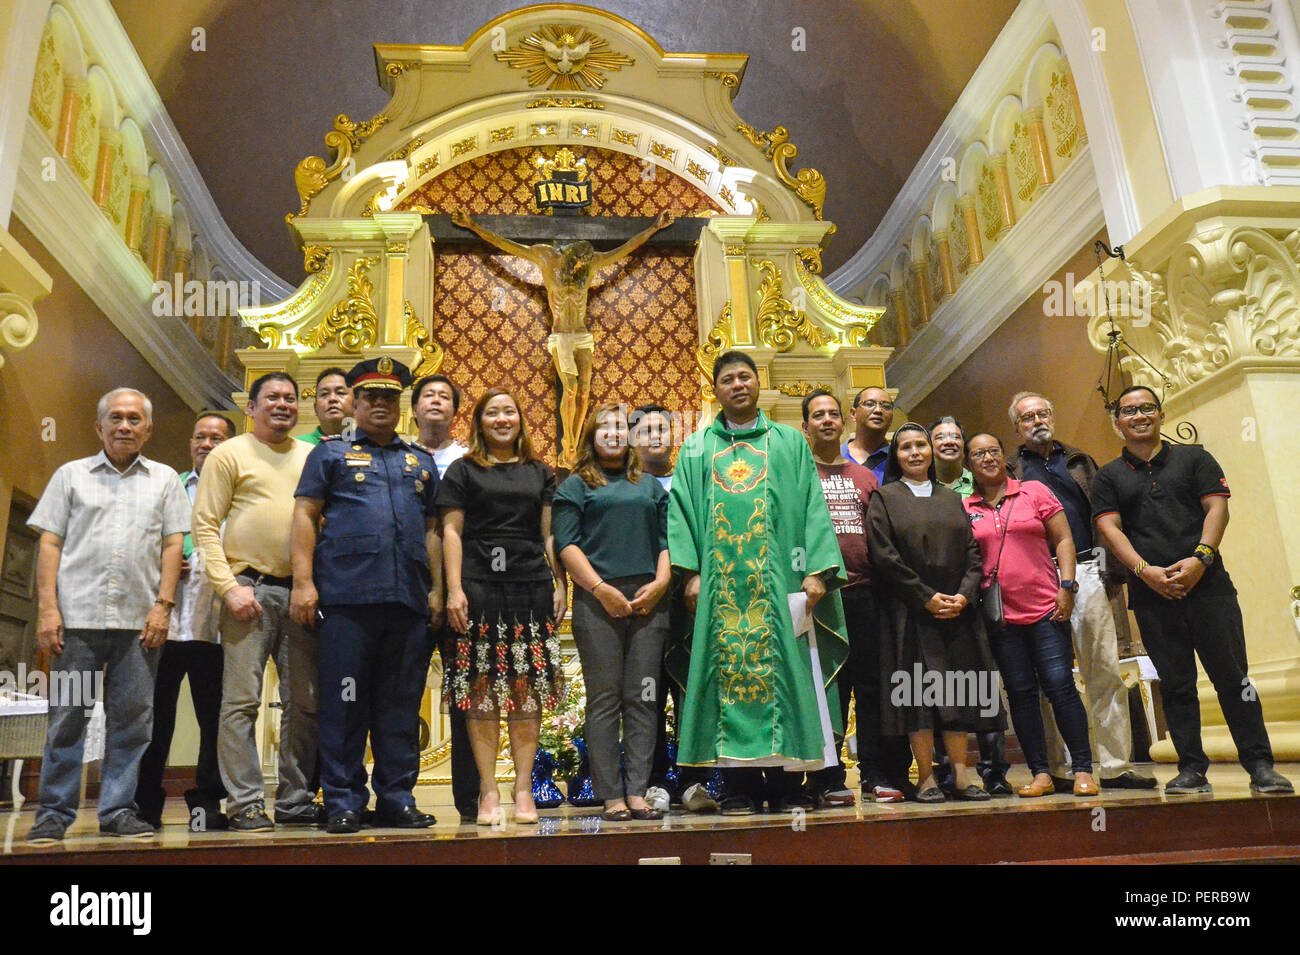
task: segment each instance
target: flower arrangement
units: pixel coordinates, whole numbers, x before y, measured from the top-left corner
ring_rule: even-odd
[[[547,750],[553,755],[556,765],[556,775],[560,778],[570,778],[579,772],[581,762],[580,755],[573,744],[573,737],[585,735],[585,723],[587,702],[585,685],[579,673],[569,680],[564,696],[559,703],[542,721],[539,739],[540,748]]]

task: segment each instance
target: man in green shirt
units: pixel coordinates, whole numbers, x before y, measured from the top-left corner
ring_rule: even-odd
[[[300,440],[312,445],[318,444],[324,436],[341,434],[345,423],[352,415],[352,391],[346,383],[346,371],[337,367],[325,368],[316,378],[314,412],[319,424],[311,433],[295,436]]]
[[[835,763],[833,735],[840,721],[834,680],[848,653],[841,602],[834,590],[846,583],[840,550],[806,439],[794,429],[772,422],[758,409],[759,383],[755,363],[742,352],[730,351],[716,359],[712,377],[722,411],[709,427],[690,436],[682,446],[670,491],[668,533],[671,562],[684,579],[686,604],[695,612],[691,659],[681,721],[678,764],[723,767],[728,795],[723,814],[753,814],[765,797],[774,809],[812,808],[790,785],[803,772]],[[795,633],[790,597],[801,592],[814,619],[814,639]]]

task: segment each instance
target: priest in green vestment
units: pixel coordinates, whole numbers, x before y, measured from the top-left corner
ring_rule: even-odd
[[[668,535],[672,566],[684,577],[687,605],[696,604],[689,671],[679,724],[678,764],[808,771],[826,766],[830,730],[841,731],[835,677],[849,653],[841,602],[835,590],[846,582],[838,543],[806,438],[793,428],[772,422],[758,408],[759,381],[753,361],[742,352],[727,352],[713,365],[714,388],[723,411],[709,427],[690,436],[682,447],[670,492]],[[794,631],[788,595],[805,593],[814,615],[814,642]],[[826,695],[819,701],[818,681]]]

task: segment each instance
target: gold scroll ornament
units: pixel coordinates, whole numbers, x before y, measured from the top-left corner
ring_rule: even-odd
[[[717,321],[707,335],[705,343],[699,346],[696,352],[697,365],[705,380],[702,390],[702,395],[705,400],[712,401],[716,399],[712,378],[713,364],[717,357],[730,348],[732,344],[731,332],[733,317],[732,301],[728,300],[723,307]]]
[[[405,300],[403,312],[405,317],[405,339],[408,347],[419,349],[423,360],[412,372],[414,379],[437,373],[445,357],[445,351],[432,337],[428,330],[416,315],[410,300]]]
[[[797,156],[798,148],[790,142],[788,130],[783,126],[778,126],[771,132],[761,132],[751,125],[741,122],[736,127],[751,143],[763,151],[765,156],[772,161],[775,174],[782,183],[793,190],[797,196],[812,208],[816,219],[822,220],[827,184],[823,174],[810,167],[802,169],[793,177],[787,167],[788,162]]]
[[[796,310],[790,301],[783,296],[782,272],[771,260],[750,259],[751,264],[764,275],[759,287],[759,302],[757,308],[758,335],[762,344],[782,352],[790,351],[798,337],[815,348],[824,347],[829,341],[824,332],[814,324],[802,310]]]
[[[291,222],[296,218],[307,214],[311,199],[322,191],[330,182],[339,177],[348,165],[354,151],[368,138],[389,121],[388,114],[381,112],[369,120],[361,123],[353,122],[347,114],[339,114],[334,121],[334,128],[324,136],[325,145],[337,151],[334,164],[327,164],[323,158],[316,156],[308,156],[298,163],[294,171],[294,180],[301,202],[299,212],[286,214],[286,221]]]
[[[358,257],[349,270],[347,278],[348,296],[330,310],[319,325],[299,333],[298,341],[312,348],[320,349],[331,340],[335,340],[342,351],[349,353],[358,353],[373,346],[377,340],[379,323],[372,299],[373,285],[366,274],[380,259],[376,257]]]

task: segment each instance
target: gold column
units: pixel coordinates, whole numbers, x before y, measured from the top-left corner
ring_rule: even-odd
[[[80,77],[65,77],[62,108],[55,140],[56,152],[66,160],[71,161],[74,147],[78,116],[88,92],[88,83]]]
[[[1043,111],[1041,107],[1036,107],[1025,111],[1023,117],[1028,126],[1031,143],[1036,163],[1040,187],[1050,184],[1054,181],[1054,177],[1051,166],[1050,151],[1046,136],[1043,120]]]
[[[910,339],[910,331],[906,300],[906,289],[891,289],[888,297],[895,314],[898,338],[898,347],[903,347],[907,345]]]
[[[233,345],[235,318],[227,315],[218,317],[218,332],[214,349],[214,358],[223,372],[229,371],[233,354]]]
[[[957,205],[961,212],[966,230],[969,253],[970,266],[974,267],[983,261],[982,244],[976,206],[976,198],[972,195],[963,195],[957,199]]]
[[[120,147],[122,142],[121,134],[112,129],[100,128],[100,145],[95,172],[92,196],[96,204],[107,213],[109,207],[113,169],[117,151]]]
[[[1006,166],[1006,153],[1001,153],[990,156],[990,163],[992,167],[1002,213],[1003,225],[998,235],[1003,235],[1014,225],[1016,220],[1008,172]]]
[[[182,303],[184,300],[184,288],[192,260],[192,251],[188,249],[176,248],[172,252],[172,279],[179,290]],[[201,316],[189,316],[187,322],[188,326],[197,339],[201,330]]]
[[[934,236],[938,250],[940,270],[945,297],[953,295],[957,289],[948,230],[936,232]]]
[[[1084,117],[1072,71],[1067,76],[1071,100],[1071,104],[1074,111],[1078,132],[1077,148],[1081,148],[1087,143],[1088,139],[1086,126],[1084,122]]]
[[[405,345],[405,324],[403,307],[408,246],[407,241],[389,241],[385,248],[385,254],[387,271],[386,292],[383,301],[384,310],[380,345]]]
[[[920,308],[919,324],[923,326],[930,322],[933,309],[932,296],[929,279],[929,265],[927,259],[921,258],[912,262],[909,267],[914,279],[917,283],[919,308]]]
[[[159,281],[164,278],[167,265],[167,244],[172,223],[169,215],[157,214],[153,216],[152,231],[152,240],[150,244],[149,268],[155,281]]]
[[[144,201],[150,187],[149,177],[142,175],[131,175],[131,189],[126,220],[125,241],[129,248],[143,258],[143,213]]]
[[[755,342],[752,333],[752,325],[749,304],[749,296],[745,266],[745,245],[729,245],[724,248],[732,312],[732,341],[735,346],[753,346]]]

